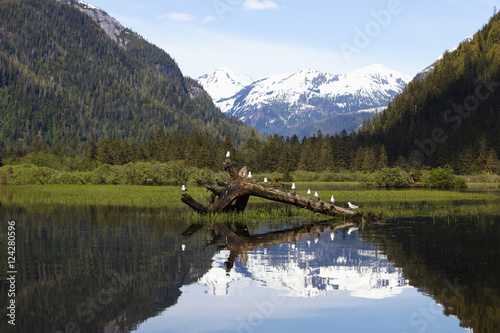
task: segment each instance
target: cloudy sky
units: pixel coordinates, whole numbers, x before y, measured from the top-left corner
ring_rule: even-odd
[[[333,73],[346,73],[358,68],[377,63],[412,76],[433,62],[445,50],[454,48],[466,37],[471,36],[485,24],[493,13],[496,0],[356,0],[348,1],[324,0],[92,0],[85,1],[104,10],[123,24],[166,51],[176,60],[184,74],[194,78],[224,66],[239,74],[250,75],[255,79],[270,75],[290,72],[301,69],[310,69]]]

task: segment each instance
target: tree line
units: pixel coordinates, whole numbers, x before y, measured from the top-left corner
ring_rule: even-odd
[[[123,140],[109,137],[99,140],[92,139],[82,143],[75,140],[64,140],[49,146],[40,138],[35,138],[32,146],[21,148],[15,146],[3,148],[0,152],[0,163],[9,165],[25,163],[67,171],[89,171],[101,165],[124,165],[138,161],[167,163],[174,161],[182,161],[186,167],[216,171],[221,170],[227,151],[231,152],[231,161],[240,167],[247,165],[254,173],[277,172],[285,174],[296,171],[337,173],[344,171],[370,173],[390,167],[398,167],[412,171],[408,166],[400,163],[400,157],[388,155],[384,144],[364,145],[364,137],[354,131],[348,134],[344,131],[339,135],[323,135],[320,130],[316,135],[300,139],[295,135],[289,138],[277,135],[268,136],[265,140],[260,140],[254,130],[248,140],[238,147],[230,135],[212,137],[206,132],[194,132],[189,135],[184,135],[179,132],[169,135],[163,132],[158,132],[141,143],[134,140]],[[453,164],[442,164],[460,174],[471,174],[481,172],[500,173],[499,160],[494,150],[488,144],[486,138],[482,135],[470,153],[472,157],[465,156]]]

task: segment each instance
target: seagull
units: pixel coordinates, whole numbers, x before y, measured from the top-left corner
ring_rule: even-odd
[[[357,209],[360,207],[355,205],[354,205],[350,202],[348,202],[348,205],[350,209]]]
[[[181,189],[183,192],[187,191],[186,186],[184,185],[182,185]]]
[[[184,244],[181,245],[182,251],[185,251],[186,245]]]
[[[315,198],[319,200],[319,195],[317,191],[315,191],[315,195],[314,193]]]
[[[227,151],[226,156],[226,158],[230,158],[230,151]]]
[[[267,177],[266,176],[264,179],[264,183],[266,183],[267,185],[268,181]]]
[[[248,179],[252,179],[252,173],[250,172],[248,172],[248,176],[247,177]]]
[[[292,183],[291,189],[294,190],[296,189],[295,183]]]
[[[335,197],[332,195],[330,200],[333,204],[334,203],[337,201],[333,198]]]
[[[348,232],[348,236],[349,235],[354,232],[358,230],[358,228],[356,227],[352,227],[348,230],[347,234]]]
[[[307,195],[311,195],[311,190],[309,189],[308,188]]]

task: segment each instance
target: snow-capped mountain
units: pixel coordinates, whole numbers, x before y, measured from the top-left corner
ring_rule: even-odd
[[[309,70],[304,70],[286,74],[271,76],[257,80],[246,86],[235,93],[229,89],[218,89],[216,85],[211,84],[211,75],[201,77],[199,81],[212,96],[216,104],[223,112],[236,117],[255,127],[265,134],[294,135],[312,135],[320,128],[324,134],[336,132],[334,124],[325,125],[323,121],[337,115],[351,113],[352,117],[358,117],[357,121],[345,130],[356,129],[363,121],[356,112],[365,111],[371,112],[384,109],[389,101],[402,91],[410,80],[410,77],[387,68],[382,65],[372,65],[346,74],[332,74]],[[216,71],[218,77],[224,76],[223,71]],[[322,126],[314,126],[314,122],[322,122]]]
[[[227,98],[232,96],[248,85],[250,85],[253,81],[251,77],[243,75],[237,75],[225,68],[215,69],[211,74],[206,74],[198,78],[198,82],[202,85],[212,98],[215,101]]]
[[[270,248],[259,249],[245,254],[245,262],[237,262],[231,272],[227,273],[225,263],[230,254],[227,250],[220,251],[213,258],[212,268],[197,282],[208,288],[207,292],[215,296],[225,296],[234,294],[238,286],[255,284],[283,292],[286,296],[297,297],[316,297],[325,296],[330,292],[347,291],[353,296],[371,299],[381,299],[400,294],[404,289],[409,287],[401,268],[395,267],[388,259],[386,255],[369,244],[364,243],[361,238],[349,236],[344,230],[339,232],[326,232],[314,240],[303,240],[297,243],[290,243],[278,245]]]

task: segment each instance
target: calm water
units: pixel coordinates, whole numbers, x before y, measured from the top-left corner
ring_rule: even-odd
[[[489,216],[447,219],[418,218],[391,220],[384,224],[356,228],[331,221],[318,224],[290,222],[238,225],[188,225],[175,219],[155,218],[157,211],[123,207],[20,207],[9,204],[8,196],[2,196],[0,210],[0,273],[3,283],[0,292],[0,332],[302,332],[306,330],[322,332],[451,332],[500,332],[500,218]],[[7,221],[16,221],[15,327],[8,325],[9,283],[5,283],[8,276]]]

